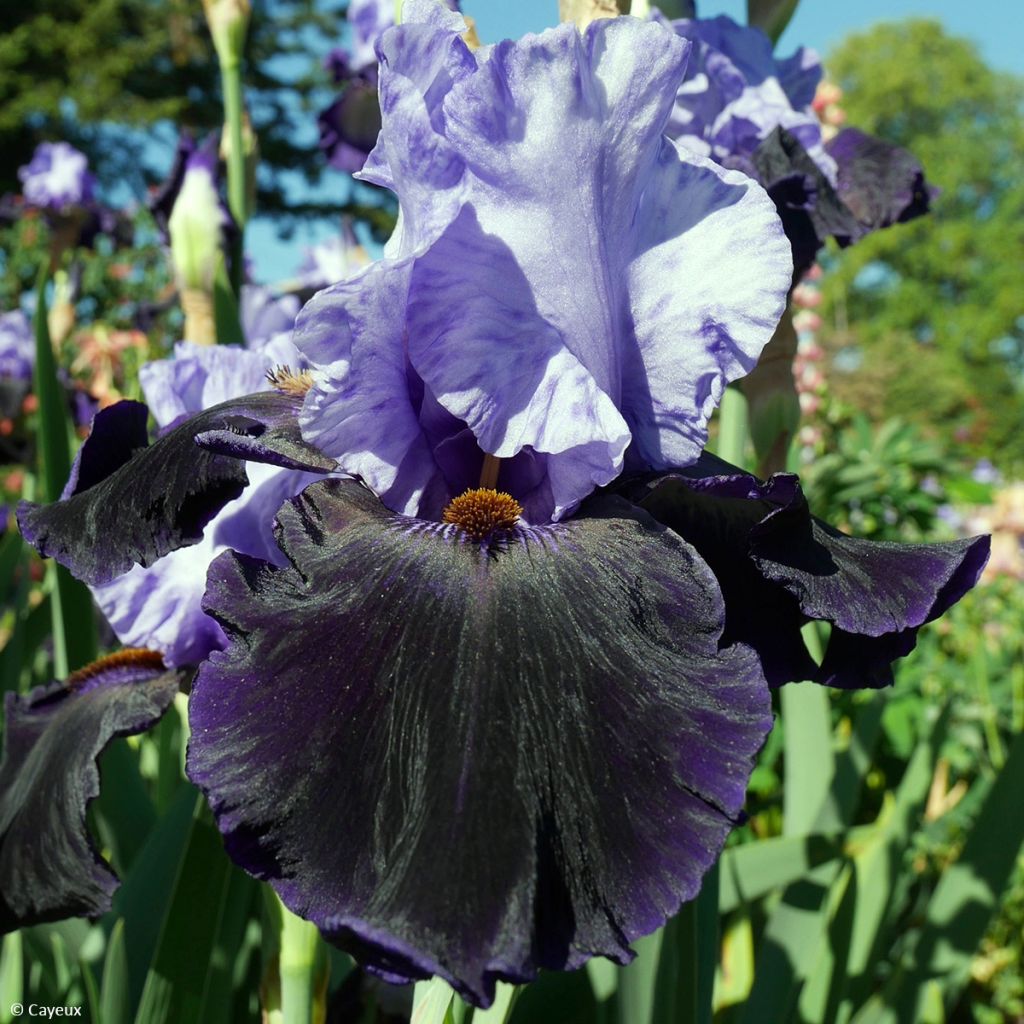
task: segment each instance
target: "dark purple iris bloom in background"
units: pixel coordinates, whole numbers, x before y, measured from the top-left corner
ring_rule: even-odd
[[[85,155],[66,142],[48,143],[44,142],[37,147],[30,162],[18,171],[24,197],[29,204],[54,213],[62,213],[73,207],[86,207],[94,200],[95,178],[88,169],[88,162]]]
[[[351,476],[314,483],[279,509],[272,553],[223,552],[210,565],[203,607],[223,631],[191,691],[188,774],[206,793],[231,856],[373,971],[396,982],[439,974],[479,1006],[492,1000],[496,980],[527,981],[542,968],[573,968],[596,954],[626,963],[630,945],[692,899],[740,813],[754,758],[771,726],[770,685],[807,677],[842,686],[880,685],[919,629],[973,586],[986,556],[985,540],[915,546],[859,543],[812,519],[793,476],[763,482],[702,456],[708,419],[727,382],[750,371],[781,315],[793,273],[788,244],[772,203],[759,185],[664,138],[691,47],[658,25],[627,18],[594,22],[582,36],[570,25],[473,53],[462,40],[463,19],[428,0],[406,0],[406,22],[381,40],[383,130],[365,176],[397,192],[401,221],[384,259],[317,296],[301,313],[294,337],[310,371],[273,374],[273,390],[231,399],[174,424],[149,446],[127,427],[145,408],[124,402],[98,417],[61,502],[18,510],[24,536],[95,586],[196,544],[248,481],[239,459]],[[822,667],[803,653],[798,629],[809,618],[834,623]],[[0,834],[3,891],[24,866],[4,850],[21,835]],[[28,821],[37,790],[3,798]],[[27,920],[46,909],[37,887]]]
[[[925,214],[936,191],[926,184],[921,166],[909,152],[854,129],[846,129],[824,144],[819,121],[811,106],[822,70],[816,53],[803,47],[788,59],[775,58],[770,40],[759,29],[738,25],[725,15],[710,19],[660,20],[678,35],[691,41],[694,47],[669,128],[670,135],[725,166],[738,168],[763,183],[776,204],[793,247],[797,279],[808,267],[829,236],[845,247],[869,232]]]
[[[381,125],[381,115],[377,96],[378,74],[376,44],[386,30],[395,25],[395,5],[393,0],[350,0],[346,14],[350,29],[350,42],[334,49],[325,57],[325,67],[341,90],[338,98],[319,115],[320,145],[332,167],[350,173],[359,171],[376,142]],[[445,6],[454,11],[459,10],[459,0],[444,0]]]

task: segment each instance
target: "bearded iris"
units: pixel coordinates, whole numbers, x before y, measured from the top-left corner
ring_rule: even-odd
[[[827,142],[811,105],[823,72],[816,52],[803,47],[786,59],[775,58],[770,40],[759,29],[738,25],[725,15],[710,19],[682,19],[663,23],[694,46],[669,127],[669,135],[726,166],[738,168],[761,182],[775,201],[793,247],[797,276],[801,276],[829,236],[845,247],[869,232],[925,214],[936,191],[926,183],[921,165],[908,151],[849,127]]]
[[[753,760],[771,726],[769,685],[810,675],[837,685],[877,685],[920,627],[973,585],[985,557],[984,541],[916,547],[863,545],[812,521],[791,476],[763,483],[702,458],[708,419],[726,384],[751,369],[780,317],[793,273],[788,244],[771,201],[754,180],[689,153],[664,137],[690,47],[662,26],[625,19],[559,29],[473,53],[464,43],[462,18],[425,0],[407,0],[406,22],[381,40],[383,129],[365,176],[397,192],[401,221],[384,259],[317,296],[300,314],[293,340],[310,364],[308,375],[274,374],[275,390],[228,400],[176,425],[147,448],[123,443],[98,418],[64,502],[20,510],[25,536],[94,584],[193,544],[247,483],[238,458],[349,476],[312,484],[279,510],[275,538],[281,557],[224,551],[210,565],[204,602],[225,640],[200,666],[190,701],[189,775],[206,793],[231,856],[375,972],[396,981],[440,974],[478,1005],[490,1002],[497,979],[520,981],[600,955],[627,962],[630,942],[660,925],[696,892],[740,812]],[[835,623],[821,670],[797,653],[800,624],[816,617]]]

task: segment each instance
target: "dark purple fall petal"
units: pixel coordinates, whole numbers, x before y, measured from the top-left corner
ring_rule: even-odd
[[[926,182],[921,164],[909,151],[854,128],[845,128],[826,144],[826,150],[836,162],[838,170],[837,189],[840,198],[864,227],[871,231],[910,220],[927,213],[938,190]]]
[[[751,159],[754,170],[775,203],[786,233],[793,247],[794,263],[794,280],[798,280],[810,266],[829,237],[834,237],[841,246],[851,245],[866,233],[866,229],[842,201],[833,186],[795,136],[781,128],[776,128],[759,146]]]
[[[742,806],[753,758],[771,725],[768,691],[754,653],[741,645],[718,650],[724,610],[712,573],[687,544],[620,498],[594,498],[580,518],[548,527],[521,527],[489,543],[472,543],[457,527],[396,516],[353,481],[332,480],[310,486],[279,513],[279,544],[295,568],[281,569],[255,559],[226,553],[211,566],[206,605],[229,636],[229,646],[203,664],[192,695],[188,775],[207,792],[230,854],[251,873],[271,881],[287,905],[392,981],[440,975],[479,1006],[489,1004],[498,978],[525,982],[543,968],[570,968],[597,954],[628,962],[630,941],[653,930],[696,893]]]
[[[914,649],[918,627],[937,618],[976,584],[988,556],[988,537],[927,544],[872,542],[849,537],[811,516],[796,476],[778,473],[765,483],[739,471],[700,477],[701,467],[692,467],[691,474],[664,476],[648,484],[641,505],[688,541],[710,565],[720,583],[726,603],[725,640],[750,644],[760,653],[766,677],[773,686],[806,678],[842,688],[878,687],[892,683],[891,662]],[[807,654],[798,630],[808,620],[828,621],[834,626],[823,664],[817,668]],[[704,459],[704,473],[712,465]]]
[[[138,447],[144,440],[142,404],[124,401],[98,413],[93,430],[77,459],[69,486],[61,500],[44,506],[22,501],[17,516],[24,537],[44,556],[54,558],[90,585],[108,582],[137,564],[146,566],[172,551],[199,541],[206,525],[226,503],[238,497],[248,480],[241,458],[289,468],[328,472],[335,464],[302,441],[296,419],[302,398],[277,392],[264,392],[225,402],[179,423],[147,447]]]
[[[179,688],[179,674],[167,670],[152,651],[125,651],[102,660],[62,682],[40,687],[23,696],[8,692],[5,701],[6,734],[4,756],[0,768],[0,933],[33,924],[75,916],[96,917],[108,910],[118,881],[90,839],[86,823],[87,805],[100,793],[97,759],[113,738],[136,734],[152,727],[170,705]]]

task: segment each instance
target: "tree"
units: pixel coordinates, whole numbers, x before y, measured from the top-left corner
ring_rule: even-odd
[[[18,191],[17,168],[28,160],[38,140],[63,137],[86,151],[102,182],[125,181],[138,194],[159,169],[144,169],[147,134],[163,121],[205,133],[219,128],[222,119],[218,67],[199,0],[21,0],[1,5],[0,20],[0,193]],[[327,44],[340,41],[344,4],[310,0],[255,0],[248,42],[247,96],[261,151],[259,212],[316,215],[339,210],[305,199],[296,201],[282,184],[281,171],[298,172],[309,182],[316,182],[326,165],[316,146],[315,112],[329,101],[326,78],[319,65],[319,55]]]
[[[972,455],[987,455],[1008,468],[1024,468],[1024,308],[1021,303],[1020,267],[1024,264],[1024,120],[1024,82],[989,69],[970,42],[947,35],[937,21],[913,20],[880,25],[846,39],[826,63],[830,73],[843,88],[849,123],[911,150],[922,161],[930,181],[942,189],[930,216],[874,234],[841,256],[824,282],[826,341],[832,350],[845,349],[831,378],[839,396],[855,402],[876,418],[898,415],[937,425]],[[858,373],[842,374],[841,367],[860,364]]]

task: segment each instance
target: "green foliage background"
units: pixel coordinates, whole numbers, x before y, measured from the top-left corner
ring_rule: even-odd
[[[828,377],[833,390],[877,421],[896,415],[927,425],[941,436],[947,449],[975,457],[985,455],[1009,472],[1024,469],[1024,305],[1021,273],[1024,257],[1024,82],[989,69],[970,42],[947,35],[937,21],[916,20],[877,25],[868,32],[851,36],[825,61],[829,74],[843,87],[848,123],[912,150],[926,169],[929,181],[942,189],[930,216],[870,236],[830,262],[823,284],[825,328],[823,339],[834,355],[846,349]]]

